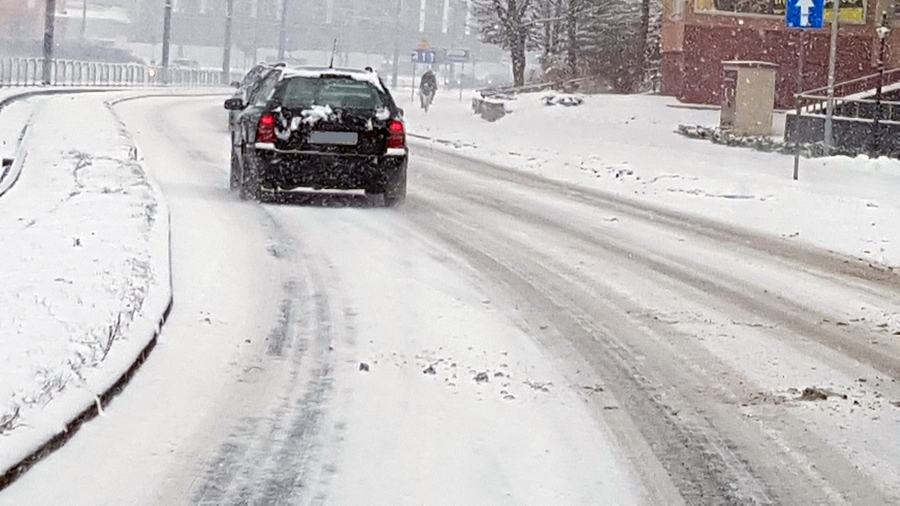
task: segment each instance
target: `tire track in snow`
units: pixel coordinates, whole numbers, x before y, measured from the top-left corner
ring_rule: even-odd
[[[771,316],[773,310],[805,336],[818,338],[821,328],[805,325],[804,307],[787,305],[772,295],[746,295],[746,284],[736,279],[726,280],[696,264],[675,261],[604,235],[603,230],[578,228],[578,224],[551,219],[516,199],[523,186],[531,189],[529,175],[524,178],[529,184],[508,177],[509,196],[490,185],[462,184],[459,177],[449,177],[442,169],[428,168],[427,190],[435,190],[440,199],[426,192],[414,192],[410,203],[419,217],[419,225],[428,233],[437,236],[503,285],[520,305],[537,304],[536,311],[569,331],[565,338],[590,357],[600,375],[639,426],[689,503],[734,502],[762,504],[786,500],[781,494],[833,499],[842,495],[827,485],[831,478],[850,495],[878,500],[877,488],[849,467],[841,479],[833,469],[827,480],[816,470],[810,470],[805,485],[794,484],[768,470],[764,480],[732,436],[751,443],[754,439],[722,429],[741,427],[740,414],[726,409],[713,413],[718,407],[689,393],[690,385],[700,384],[685,364],[669,361],[667,370],[649,364],[667,364],[660,352],[646,347],[652,332],[672,332],[636,317],[620,318],[611,315],[646,314],[640,307],[622,308],[621,293],[598,297],[593,286],[578,295],[577,280],[586,274],[537,249],[527,238],[546,237],[548,241],[565,244],[572,239],[588,248],[600,249],[638,275],[708,293],[708,300],[732,309],[750,302],[750,311]],[[821,270],[824,256],[830,265],[842,265],[841,273],[825,276],[849,287],[860,288],[858,278],[875,278],[875,284],[892,284],[894,280],[876,269],[873,276],[859,275],[860,267],[833,261],[832,255],[817,254],[809,269]],[[697,225],[682,227],[653,213],[630,213],[654,224],[692,231]],[[892,371],[888,358],[859,348],[861,354]],[[740,232],[726,241],[719,238],[720,232],[699,235],[721,242],[743,244]],[[489,217],[501,214],[508,223],[493,224],[487,218],[472,224],[472,216]],[[811,452],[834,460],[828,449],[806,442]],[[461,172],[482,170],[480,164],[469,159]],[[804,258],[802,246],[782,256]],[[834,334],[831,344],[842,348],[841,335]],[[793,457],[788,453],[777,457],[790,466]],[[779,453],[778,441],[769,441],[770,452]],[[753,243],[747,247],[760,256],[760,249]],[[863,290],[878,294],[879,289],[863,286]],[[513,220],[528,227],[511,227]],[[543,180],[538,186],[555,186]],[[596,207],[605,208],[605,202],[599,201]],[[793,262],[775,257],[776,262]],[[478,224],[490,230],[480,232]],[[781,483],[769,489],[768,483]]]
[[[577,238],[629,262],[638,262],[644,267],[702,291],[715,291],[719,298],[751,306],[755,313],[771,318],[776,315],[779,322],[798,333],[871,366],[893,377],[900,377],[900,360],[895,348],[873,348],[866,337],[867,330],[842,327],[833,329],[823,328],[819,323],[833,319],[834,315],[812,310],[797,302],[778,297],[730,274],[711,270],[699,261],[649,253],[646,247],[620,235],[605,237],[601,231],[582,228],[543,215],[513,200],[503,202],[488,190],[478,189],[465,192],[465,199],[485,207],[494,212],[529,220],[553,231],[565,230],[563,236]],[[900,304],[900,276],[891,270],[831,253],[734,228],[702,218],[693,221],[690,216],[629,202],[620,203],[621,198],[598,193],[593,196],[589,190],[576,189],[538,178],[541,187],[596,208],[621,213],[655,227],[689,233],[712,240],[733,253],[746,252],[747,256],[762,258],[808,275],[896,306]],[[505,181],[516,186],[532,183],[533,176],[525,174],[522,180],[509,179]],[[459,167],[473,172],[472,161]],[[455,186],[444,181],[442,188],[451,189]],[[488,165],[486,170],[505,171]],[[433,173],[431,177],[443,177]]]
[[[687,504],[711,504],[720,501],[729,504],[773,504],[772,494],[742,463],[742,458],[733,451],[733,445],[700,416],[688,416],[675,406],[688,404],[672,400],[664,381],[638,365],[642,361],[629,347],[590,323],[604,321],[605,315],[618,313],[617,308],[592,299],[591,307],[575,307],[555,299],[554,294],[566,294],[567,286],[546,286],[547,280],[558,276],[554,271],[543,269],[522,256],[522,245],[489,231],[479,238],[462,221],[451,224],[443,219],[437,228],[424,212],[419,225],[457,251],[481,272],[485,273],[510,294],[515,294],[516,305],[525,306],[548,319],[571,340],[586,344],[592,349],[591,360],[603,379],[604,389],[611,391],[642,432]],[[522,271],[542,271],[535,280]],[[434,202],[429,202],[429,211],[441,208]],[[620,330],[624,326],[616,325],[612,330]]]
[[[274,383],[262,386],[266,391],[258,394],[273,396],[264,412],[258,416],[240,419],[229,436],[206,466],[201,483],[195,487],[194,501],[203,504],[294,504],[311,492],[311,483],[318,483],[321,466],[317,464],[320,447],[321,422],[332,384],[332,367],[329,355],[334,341],[344,340],[351,330],[342,319],[343,312],[337,310],[321,274],[321,264],[308,258],[296,260],[285,257],[284,261],[301,268],[284,286],[280,321],[269,333],[265,360],[261,367],[274,370]]]

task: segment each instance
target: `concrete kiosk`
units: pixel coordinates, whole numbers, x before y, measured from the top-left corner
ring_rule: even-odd
[[[778,65],[773,63],[756,61],[723,61],[724,78],[723,85],[723,97],[719,127],[733,131],[736,135],[753,136],[761,136],[770,135],[772,131],[773,113],[775,97],[775,84]]]

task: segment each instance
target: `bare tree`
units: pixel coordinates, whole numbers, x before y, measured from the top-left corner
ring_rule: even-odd
[[[532,21],[532,0],[473,0],[473,14],[480,26],[482,39],[486,43],[497,45],[509,51],[512,63],[513,81],[515,86],[523,86],[526,62],[526,48],[535,25]]]

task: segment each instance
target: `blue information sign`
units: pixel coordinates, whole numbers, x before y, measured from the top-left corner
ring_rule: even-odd
[[[824,14],[825,0],[787,0],[786,11],[786,23],[789,28],[799,28],[804,29],[808,28],[819,29],[823,27],[824,23]]]
[[[430,49],[418,49],[413,51],[411,55],[413,63],[422,63],[431,64],[436,63],[435,51]]]

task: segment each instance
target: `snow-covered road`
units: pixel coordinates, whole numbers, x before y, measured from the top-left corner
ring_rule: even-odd
[[[95,504],[206,502],[296,503],[315,499],[330,503],[590,503],[594,497],[615,497],[625,503],[640,503],[641,492],[603,424],[593,418],[567,380],[546,357],[516,313],[509,311],[475,270],[417,229],[404,211],[332,206],[263,206],[239,201],[227,191],[224,116],[218,101],[158,99],[123,103],[117,108],[136,139],[145,164],[164,191],[171,211],[175,306],[151,358],[103,416],[82,428],[76,437],[2,493],[0,502]]]
[[[900,500],[900,342],[900,281],[893,272],[793,241],[571,183],[550,180],[413,143],[409,200],[397,209],[374,208],[361,196],[294,195],[284,204],[243,203],[227,190],[228,140],[220,99],[153,98],[120,103],[116,108],[137,143],[142,162],[164,192],[171,214],[175,305],[152,356],[102,416],[84,426],[74,438],[0,494],[0,504],[711,504],[888,504]]]

